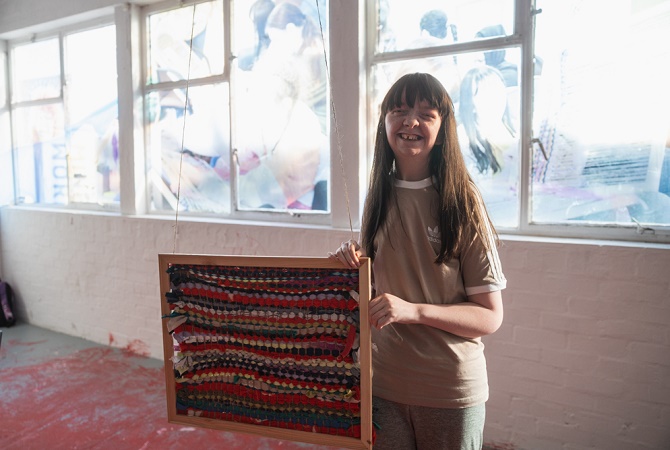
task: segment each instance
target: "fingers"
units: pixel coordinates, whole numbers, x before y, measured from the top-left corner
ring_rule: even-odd
[[[383,315],[377,316],[379,317],[373,316],[370,317],[370,325],[373,326],[379,330],[380,330],[386,325],[390,323],[390,318],[385,314],[381,314]]]
[[[416,306],[392,294],[384,293],[372,299],[369,303],[368,315],[370,325],[380,330],[387,325],[394,323],[413,323],[416,319]]]
[[[383,296],[379,296],[370,301],[368,315],[369,313],[369,321],[370,325],[380,330],[387,324],[391,323],[392,313],[388,302],[383,301]]]
[[[337,249],[335,253],[328,253],[329,258],[336,259],[338,260],[347,266],[353,268],[358,268],[360,265],[360,257],[361,253],[359,244],[353,240],[348,240],[350,241],[343,242],[339,248]]]
[[[395,316],[391,310],[384,310],[370,316],[369,321],[370,325],[380,330],[386,326],[392,323],[397,322],[397,320]]]

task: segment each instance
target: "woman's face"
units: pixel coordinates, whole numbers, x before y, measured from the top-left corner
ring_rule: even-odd
[[[441,126],[442,120],[438,110],[430,105],[427,101],[417,101],[411,106],[406,104],[403,94],[403,102],[400,106],[391,108],[385,117],[385,122],[387,138],[397,160],[416,160],[425,161],[427,168],[430,152],[436,143]]]

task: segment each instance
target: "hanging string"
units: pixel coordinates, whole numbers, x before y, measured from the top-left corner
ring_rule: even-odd
[[[335,130],[339,159],[342,181],[343,179],[345,197],[351,235],[352,240],[355,239],[354,236],[353,226],[350,203],[347,183],[347,179],[344,167],[344,159],[342,150],[341,139],[332,90],[332,86],[330,78],[330,72],[327,55],[322,20],[319,5],[319,0],[315,0],[319,23],[320,33],[322,44],[327,79],[331,101],[330,102],[331,109]]]
[[[177,190],[176,196],[177,200],[175,211],[175,216],[173,244],[173,255],[176,251],[178,230],[178,222],[180,199],[180,193],[182,169],[183,163],[184,147],[186,123],[189,99],[189,92],[190,76],[194,35],[195,21],[196,6],[194,3],[193,7],[190,38],[189,45],[189,51],[187,73],[183,114],[183,120],[181,142],[180,160],[179,167]]]

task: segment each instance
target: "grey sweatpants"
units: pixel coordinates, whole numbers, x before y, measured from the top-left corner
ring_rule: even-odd
[[[374,446],[374,450],[480,450],[483,445],[483,431],[485,420],[485,404],[461,409],[452,409],[434,408],[401,404],[377,397],[373,397],[373,422],[379,427],[376,432],[377,436]]]

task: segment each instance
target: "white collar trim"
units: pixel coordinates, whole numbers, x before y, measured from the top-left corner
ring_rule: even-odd
[[[397,187],[411,189],[423,189],[432,186],[433,182],[432,177],[427,178],[422,180],[416,181],[410,181],[395,179],[395,186]]]

